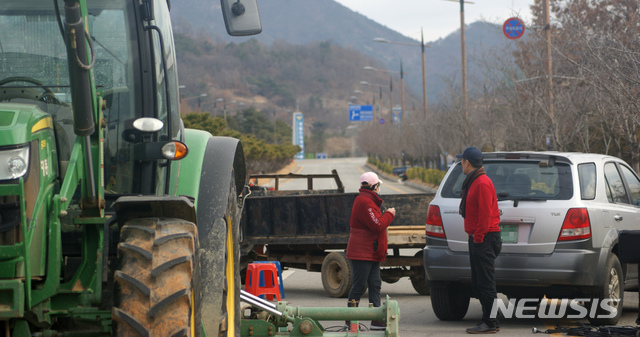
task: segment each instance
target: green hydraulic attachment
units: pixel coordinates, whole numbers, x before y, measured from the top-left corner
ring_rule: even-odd
[[[286,301],[281,301],[276,304],[266,301],[245,291],[241,291],[241,300],[258,309],[263,310],[265,314],[253,313],[247,317],[243,317],[241,325],[241,336],[322,336],[326,337],[335,336],[380,336],[395,337],[399,336],[399,325],[400,313],[397,302],[390,300],[388,296],[381,307],[347,307],[341,308],[331,307],[305,308],[288,306]],[[387,328],[383,331],[353,332],[327,332],[318,321],[358,321],[360,320],[373,320],[385,322]]]

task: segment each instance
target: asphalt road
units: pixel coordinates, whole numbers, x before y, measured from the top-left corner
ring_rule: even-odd
[[[296,166],[291,173],[302,174],[330,174],[333,169],[337,171],[347,193],[358,192],[360,184],[359,178],[361,174],[369,170],[366,166],[366,158],[343,158],[339,159],[321,159],[295,160]],[[383,182],[381,187],[380,194],[400,194],[423,193],[423,191],[407,186],[396,180],[391,180],[380,177]],[[285,180],[281,180],[279,188],[283,190],[298,190],[307,188],[307,183],[305,179],[289,179]],[[314,189],[336,189],[337,185],[333,179],[319,179],[313,181]]]
[[[448,322],[438,320],[431,307],[430,297],[417,294],[413,288],[408,278],[403,278],[393,284],[383,283],[381,294],[398,302],[400,310],[400,335],[404,337],[439,336],[464,336],[466,328],[474,326],[481,318],[481,308],[477,299],[472,299],[468,312],[462,321]],[[309,307],[346,307],[346,299],[328,297],[323,289],[320,273],[294,269],[283,271],[285,295],[284,300],[292,306]],[[345,187],[346,192],[358,192],[359,178],[362,173],[368,170],[365,166],[366,158],[348,158],[346,159],[309,160],[296,161],[297,166],[292,172],[305,174],[316,173],[330,173],[332,169],[336,169]],[[531,318],[523,319],[511,318],[501,320],[501,331],[497,334],[505,336],[531,336],[533,327],[543,331],[554,328],[558,324],[566,327],[577,321],[566,319],[545,319]],[[619,326],[635,326],[635,320],[638,315],[638,292],[626,292],[622,317]],[[422,192],[396,181],[383,179],[381,194],[415,193]],[[306,180],[283,180],[280,189],[306,189]],[[326,180],[321,183],[314,181],[314,189],[334,189],[338,186],[331,180]],[[324,327],[341,326],[344,322],[320,322]],[[367,293],[361,299],[366,303]],[[567,336],[558,333],[551,336]],[[579,321],[588,324],[587,319]],[[499,295],[507,302],[506,297]]]
[[[429,296],[421,296],[414,291],[408,278],[402,278],[395,284],[383,283],[381,293],[383,297],[388,295],[390,299],[398,302],[400,313],[400,336],[405,337],[440,336],[467,336],[465,329],[476,325],[481,320],[481,308],[478,300],[472,299],[467,313],[462,321],[439,321],[433,312]],[[285,298],[283,300],[288,302],[290,306],[298,307],[346,307],[346,298],[332,298],[324,293],[320,273],[292,269],[284,271],[283,275],[284,279]],[[558,324],[566,327],[577,321],[565,319],[559,320],[533,318],[529,319],[502,319],[500,323],[501,330],[497,335],[506,336],[532,336],[532,328],[535,327],[540,330],[552,329]],[[635,320],[638,314],[638,292],[626,292],[622,319],[618,325],[635,326]],[[333,326],[341,326],[344,322],[320,322],[326,329]],[[366,304],[368,293],[362,297],[362,302]],[[568,336],[559,333],[550,336]],[[580,320],[583,324],[588,324],[588,320]],[[506,301],[505,296],[499,296]]]

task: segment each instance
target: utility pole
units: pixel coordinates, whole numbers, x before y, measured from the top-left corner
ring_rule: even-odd
[[[553,82],[552,59],[551,36],[550,11],[550,7],[549,0],[545,0],[545,28],[546,32],[547,52],[547,61],[548,83],[548,107],[550,119],[550,127],[549,132],[551,135],[547,141],[547,148],[550,149],[552,148],[551,143],[553,141],[554,127],[554,115],[553,92]]]
[[[423,32],[422,27],[421,28],[421,48],[422,64],[422,68],[423,100],[423,108],[425,120],[426,122],[427,116],[427,104],[426,83],[426,71],[425,66],[426,68],[425,59],[425,48]]]
[[[465,40],[465,31],[464,8],[464,0],[460,0],[460,11],[461,33],[461,48],[462,70],[462,80],[463,102],[463,107],[465,115],[465,136],[467,141],[469,140],[468,125],[468,112],[467,89],[466,61]]]

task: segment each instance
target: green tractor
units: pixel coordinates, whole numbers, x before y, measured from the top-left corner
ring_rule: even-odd
[[[0,336],[237,336],[240,331],[240,289],[238,237],[239,199],[246,179],[242,145],[236,139],[213,137],[205,132],[185,129],[180,118],[178,80],[168,0],[0,0],[0,193]],[[227,31],[232,35],[250,35],[261,31],[255,0],[221,0]]]

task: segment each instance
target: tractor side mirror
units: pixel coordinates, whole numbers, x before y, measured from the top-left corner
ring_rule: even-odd
[[[228,34],[232,36],[245,36],[259,34],[262,30],[261,23],[257,4],[257,0],[221,0],[221,5],[225,24]]]

